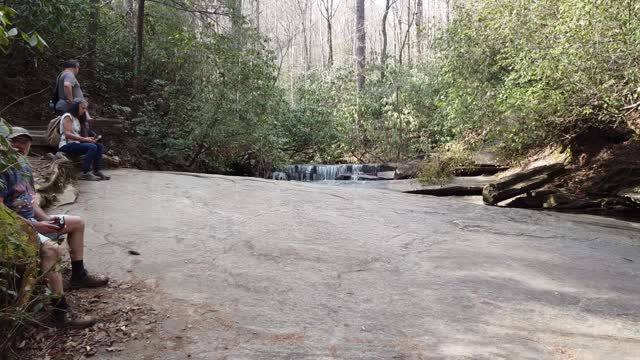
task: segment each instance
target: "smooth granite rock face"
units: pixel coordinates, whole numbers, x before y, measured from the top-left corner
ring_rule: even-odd
[[[79,201],[65,209],[87,218],[86,262],[91,269],[109,274],[117,280],[153,284],[143,296],[168,317],[159,325],[161,337],[129,343],[124,351],[100,355],[108,359],[186,359],[294,359],[636,359],[640,358],[640,225],[602,218],[480,206],[458,200],[405,194],[395,191],[205,175],[118,170],[110,172],[112,181],[81,183]],[[127,254],[133,248],[140,256]]]

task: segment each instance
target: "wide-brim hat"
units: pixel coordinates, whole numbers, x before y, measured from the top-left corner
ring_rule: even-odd
[[[21,127],[12,127],[12,132],[8,137],[9,139],[13,139],[21,136],[25,136],[29,138],[33,142],[33,138],[29,132],[25,129]]]

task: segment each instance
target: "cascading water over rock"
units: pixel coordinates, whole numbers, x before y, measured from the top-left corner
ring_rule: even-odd
[[[320,181],[327,180],[339,180],[345,178],[357,180],[358,175],[371,175],[375,176],[378,172],[387,171],[394,171],[389,166],[381,164],[353,164],[331,165],[302,164],[304,165],[292,165],[288,166],[281,171],[273,172],[273,180]]]

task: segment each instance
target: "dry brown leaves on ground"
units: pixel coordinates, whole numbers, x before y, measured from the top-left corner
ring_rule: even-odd
[[[573,166],[573,170],[567,175],[557,180],[555,186],[559,188],[565,188],[571,193],[575,194],[577,198],[583,198],[591,196],[613,196],[622,189],[640,185],[640,141],[633,139],[623,143],[606,146],[599,151],[592,155],[585,153],[581,154]]]
[[[44,326],[30,327],[25,333],[23,339],[19,342],[17,351],[20,359],[80,359],[93,356],[100,352],[116,352],[123,351],[129,341],[150,339],[157,333],[159,314],[145,299],[149,290],[140,284],[120,283],[111,283],[107,287],[98,289],[86,289],[69,292],[65,295],[75,314],[82,316],[93,316],[98,318],[98,324],[90,328],[81,330],[65,329],[57,329]]]

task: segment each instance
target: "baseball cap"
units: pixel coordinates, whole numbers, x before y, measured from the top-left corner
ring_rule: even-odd
[[[27,130],[21,127],[12,127],[12,132],[8,137],[9,139],[13,139],[18,137],[21,136],[25,136],[29,138],[31,140],[33,140],[33,138]]]

